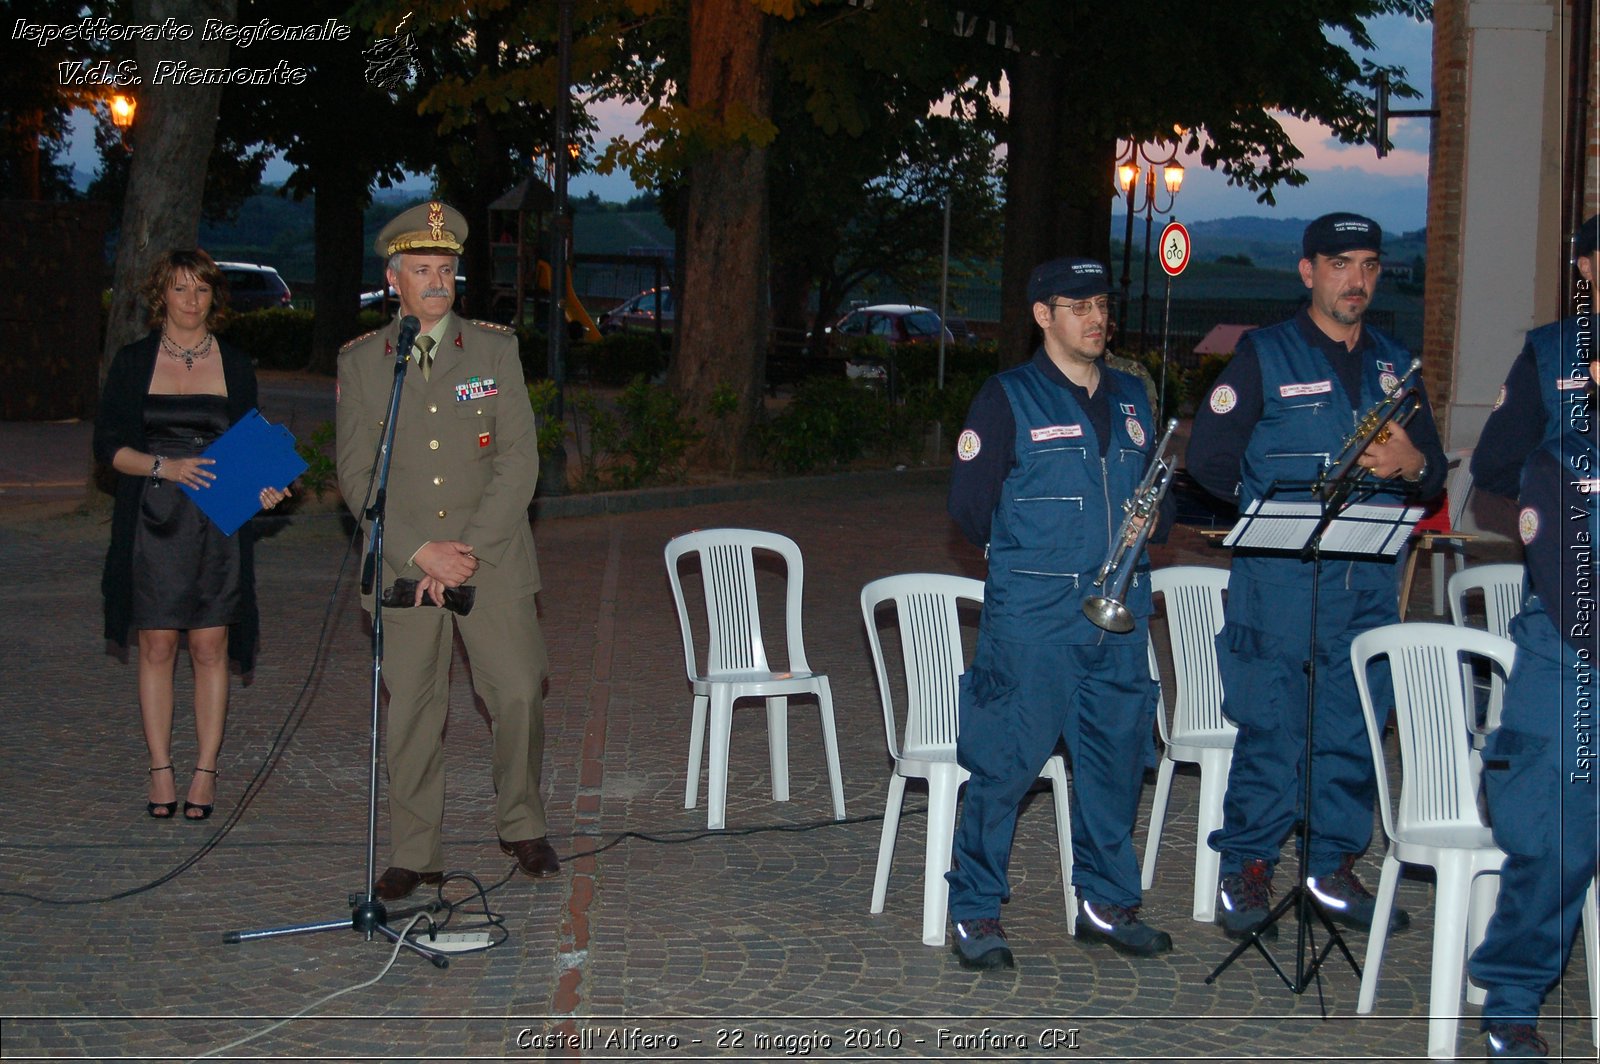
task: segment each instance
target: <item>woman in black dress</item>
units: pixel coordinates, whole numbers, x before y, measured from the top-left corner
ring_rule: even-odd
[[[147,813],[156,819],[172,819],[178,806],[171,752],[175,665],[181,632],[186,632],[194,675],[197,760],[184,804],[184,819],[205,820],[214,809],[217,763],[227,710],[230,656],[245,672],[252,668],[258,630],[249,525],[225,537],[179,487],[208,488],[216,478],[213,459],[199,456],[212,441],[257,405],[257,383],[249,358],[211,333],[225,309],[224,277],[211,257],[199,250],[170,250],[156,262],[141,291],[150,310],[151,333],[118,351],[108,371],[95,428],[94,454],[118,473],[111,542],[102,579],[106,638],[126,647],[130,629],[137,632],[140,711],[151,764]],[[268,487],[261,492],[262,507],[272,508],[288,494]]]

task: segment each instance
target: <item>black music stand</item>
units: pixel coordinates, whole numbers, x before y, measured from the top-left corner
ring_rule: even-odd
[[[440,970],[449,967],[447,956],[403,935],[389,925],[387,909],[374,893],[377,809],[383,645],[382,543],[391,455],[409,354],[419,327],[416,317],[403,318],[398,338],[392,389],[384,429],[375,457],[366,497],[371,504],[364,512],[369,522],[368,547],[363,560],[362,591],[372,594],[370,740],[365,895],[353,901],[349,917],[327,921],[254,930],[224,932],[223,941],[230,944],[257,939],[334,930],[349,929],[364,933],[369,940],[376,933],[427,958]]]
[[[1296,884],[1204,980],[1209,985],[1250,948],[1255,948],[1294,995],[1303,994],[1315,980],[1322,1006],[1320,969],[1336,946],[1359,979],[1362,971],[1331,918],[1317,905],[1305,884],[1311,839],[1314,722],[1315,718],[1317,633],[1321,564],[1324,554],[1357,560],[1397,556],[1423,512],[1421,508],[1351,501],[1364,470],[1346,474],[1311,483],[1276,483],[1245,511],[1223,545],[1263,555],[1292,555],[1312,563],[1313,575],[1308,654],[1303,666],[1307,681],[1302,813],[1298,830],[1299,868]],[[1293,979],[1262,942],[1262,934],[1292,909],[1297,923],[1296,954]],[[1387,485],[1360,485],[1363,498],[1397,490]],[[1279,501],[1278,493],[1304,495],[1309,491],[1321,496],[1315,501]],[[1321,922],[1329,938],[1320,948],[1315,944],[1313,918]]]

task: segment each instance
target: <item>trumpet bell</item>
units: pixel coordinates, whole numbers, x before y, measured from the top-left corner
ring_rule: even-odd
[[[1125,634],[1135,630],[1135,620],[1131,611],[1121,602],[1107,596],[1093,595],[1085,598],[1082,603],[1082,609],[1087,618],[1100,628],[1114,633]]]

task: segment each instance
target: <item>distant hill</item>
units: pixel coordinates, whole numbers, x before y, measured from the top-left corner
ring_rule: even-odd
[[[1258,268],[1294,270],[1301,256],[1301,236],[1311,219],[1242,216],[1184,223],[1190,234],[1194,260],[1211,263],[1223,256],[1247,256]],[[1384,259],[1389,263],[1411,265],[1425,259],[1425,229],[1406,233],[1385,233]],[[1112,222],[1114,264],[1120,262],[1126,215],[1114,215]],[[1142,218],[1135,215],[1134,256],[1136,260],[1143,248]],[[1158,234],[1165,220],[1157,218],[1154,231]]]

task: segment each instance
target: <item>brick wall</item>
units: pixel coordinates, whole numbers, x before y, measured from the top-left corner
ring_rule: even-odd
[[[1440,113],[1432,125],[1427,222],[1427,270],[1423,329],[1424,379],[1440,424],[1441,438],[1448,439],[1448,403],[1453,393],[1461,249],[1467,81],[1467,0],[1436,0],[1434,7],[1433,101]]]

